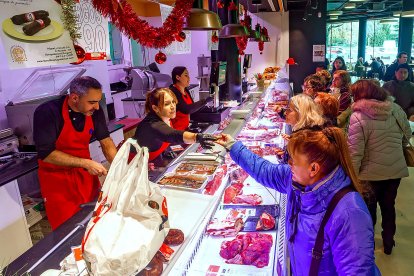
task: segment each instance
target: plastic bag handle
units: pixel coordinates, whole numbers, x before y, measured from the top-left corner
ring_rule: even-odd
[[[129,138],[122,146],[116,155],[112,163],[111,168],[107,176],[104,184],[102,188],[102,193],[101,198],[104,199],[106,198],[107,203],[113,204],[115,207],[118,200],[119,195],[123,189],[124,183],[124,179],[128,176],[128,172],[132,167],[136,168],[137,164],[139,161],[142,150],[135,139]],[[128,164],[129,155],[132,146],[136,149],[137,154]]]

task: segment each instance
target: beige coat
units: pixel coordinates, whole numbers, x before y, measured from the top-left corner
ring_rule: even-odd
[[[401,130],[396,121],[397,118],[407,137],[411,138],[411,132],[406,115],[400,106],[392,102],[391,99],[384,102],[370,99],[362,99],[352,105],[353,112],[350,119],[348,135],[348,144],[354,168],[360,180],[370,180],[374,181],[379,180],[394,179],[408,176],[408,171],[402,149],[403,140],[406,145],[405,139]]]

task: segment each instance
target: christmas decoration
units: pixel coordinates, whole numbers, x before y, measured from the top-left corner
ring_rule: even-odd
[[[69,33],[72,40],[72,41],[76,42],[77,39],[81,38],[81,34],[79,32],[79,26],[77,23],[76,9],[76,5],[77,1],[75,0],[60,0],[62,8],[62,14],[61,19],[64,27]]]
[[[231,1],[228,7],[229,12],[230,11],[235,10],[237,10],[237,8],[236,4],[232,1]]]
[[[293,65],[297,64],[294,59],[295,58],[291,58],[291,57],[287,59],[286,63],[289,65]]]
[[[130,4],[125,0],[92,0],[93,6],[105,16],[110,18],[110,20],[117,28],[140,44],[145,47],[162,49],[166,47],[172,43],[176,38],[175,34],[179,34],[182,30],[184,19],[188,17],[194,1],[182,0],[177,0],[172,11],[165,21],[162,27],[156,27],[150,26],[148,22],[139,18],[133,10]]]
[[[224,4],[223,1],[219,0],[217,3],[217,8],[221,9],[224,8]]]
[[[236,38],[236,43],[239,50],[239,54],[242,55],[244,55],[244,50],[246,49],[248,40],[248,36],[244,36],[242,37],[236,37],[235,40]]]
[[[181,42],[183,42],[186,38],[186,34],[182,31],[177,34],[175,36],[176,41]]]
[[[239,51],[239,55],[243,55],[245,54],[244,52],[247,46],[249,36],[243,36],[241,37],[237,37],[235,38],[237,46]],[[244,19],[240,20],[240,24],[248,28],[249,29],[248,25],[246,24],[249,24],[248,18],[246,18],[247,16],[247,12],[245,12],[244,15]],[[243,7],[243,5],[240,6]],[[250,23],[251,25],[251,22]]]
[[[259,41],[258,43],[258,47],[260,52],[261,55],[264,49],[264,42],[263,41]]]
[[[85,60],[86,56],[86,52],[82,47],[78,45],[74,45],[75,50],[78,60],[76,62],[70,63],[76,65],[81,63]]]
[[[163,52],[159,51],[155,56],[155,60],[158,64],[162,64],[165,63],[165,62],[167,59],[166,55]]]
[[[219,38],[216,31],[214,31],[212,37],[211,36],[211,40],[213,43],[217,43],[219,40]]]

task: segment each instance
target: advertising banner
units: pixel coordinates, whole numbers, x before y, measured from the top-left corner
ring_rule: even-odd
[[[40,1],[30,0],[0,0],[0,20],[2,27],[0,34],[9,64],[10,69],[46,66],[60,64],[65,64],[77,61],[76,53],[68,31],[65,30],[61,21],[62,11],[60,4],[52,0],[44,0]]]

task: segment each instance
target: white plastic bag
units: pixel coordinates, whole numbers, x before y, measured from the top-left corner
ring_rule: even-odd
[[[86,261],[90,263],[93,275],[120,275],[125,276],[134,275],[147,265],[161,246],[169,230],[167,204],[158,186],[148,180],[148,149],[140,147],[135,140],[130,138],[123,145],[113,161],[102,189],[102,193],[95,208],[95,212],[87,226],[82,243],[83,256]],[[128,165],[128,158],[131,146],[135,147],[137,154]]]

